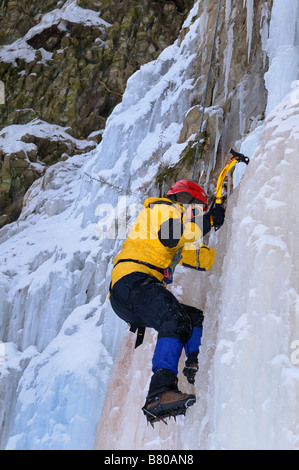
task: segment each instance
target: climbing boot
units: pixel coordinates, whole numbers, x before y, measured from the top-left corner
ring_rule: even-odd
[[[166,424],[165,419],[169,417],[175,417],[179,415],[185,415],[187,408],[191,406],[195,403],[196,399],[194,395],[182,393],[177,386],[178,381],[176,375],[171,370],[163,369],[159,369],[153,376],[151,382],[148,396],[145,404],[142,409],[147,419],[147,421],[153,425],[153,423],[162,420]]]

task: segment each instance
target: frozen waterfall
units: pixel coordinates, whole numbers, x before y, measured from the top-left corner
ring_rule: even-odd
[[[193,80],[196,52],[205,35],[209,17],[206,10],[196,20],[198,0],[184,26],[189,28],[184,38],[163,51],[157,60],[144,66],[129,79],[123,100],[109,117],[101,144],[92,152],[54,165],[28,191],[20,220],[0,230],[0,340],[0,445],[2,449],[92,449],[99,419],[95,448],[106,449],[294,449],[299,447],[298,397],[299,393],[299,301],[298,294],[299,264],[298,247],[299,227],[296,215],[299,171],[298,158],[299,151],[298,114],[299,0],[274,0],[269,37],[262,40],[271,64],[265,78],[269,96],[266,120],[243,141],[241,149],[251,157],[251,163],[229,199],[225,226],[217,234],[211,233],[209,244],[216,247],[217,260],[210,274],[188,272],[178,269],[173,290],[180,299],[185,299],[205,310],[204,336],[200,354],[200,369],[196,385],[197,403],[187,415],[167,427],[160,424],[153,430],[147,426],[140,410],[149,379],[155,333],[147,331],[147,341],[134,353],[134,338],[112,312],[107,296],[112,259],[123,241],[106,235],[121,233],[121,221],[134,217],[134,209],[152,189],[158,164],[174,165],[188,142],[177,144],[185,115],[191,109],[194,95]],[[247,0],[247,41],[251,44],[253,1]],[[180,380],[186,391],[188,386],[180,375]],[[116,218],[107,216],[110,209]],[[123,213],[130,206],[131,213]]]

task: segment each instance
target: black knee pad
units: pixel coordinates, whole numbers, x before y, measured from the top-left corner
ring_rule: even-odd
[[[183,304],[181,304],[183,308],[184,308],[191,318],[193,325],[193,327],[195,327],[203,329],[204,318],[204,314],[203,311],[195,307],[190,306]]]
[[[192,333],[192,321],[190,317],[183,307],[179,303],[174,306],[165,313],[164,320],[159,330],[159,338],[164,337],[171,337],[179,339],[184,345],[187,342]]]

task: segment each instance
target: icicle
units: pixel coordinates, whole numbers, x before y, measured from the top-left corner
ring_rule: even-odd
[[[266,65],[266,61],[267,55],[266,53],[267,43],[269,35],[269,23],[270,13],[269,8],[267,3],[264,3],[262,7],[261,17],[260,24],[260,31],[262,48],[264,52],[263,66],[265,69]]]
[[[225,17],[227,36],[227,46],[224,52],[224,58],[225,82],[224,86],[225,92],[225,96],[227,99],[228,92],[228,88],[230,72],[232,56],[233,55],[234,39],[234,28],[235,10],[235,6],[232,11],[231,4],[231,0],[226,0],[226,8]]]
[[[234,27],[233,23],[227,31],[227,46],[224,52],[225,60],[225,87],[224,85],[225,91],[225,98],[227,98],[228,93],[228,89],[230,70],[233,51],[234,35],[233,31]]]
[[[227,26],[228,24],[228,23],[231,13],[231,0],[226,0],[225,13],[225,20]]]
[[[252,39],[253,26],[254,10],[254,0],[243,0],[243,8],[244,6],[244,9],[246,4],[247,12],[247,33],[248,53],[248,63],[250,59],[250,58]]]
[[[297,34],[299,19],[299,14],[298,1],[288,0],[277,0],[273,6],[269,34],[266,51],[270,61],[269,71],[265,74],[265,81],[268,92],[268,102],[266,114],[267,116],[287,93],[291,92],[291,85],[298,77],[299,56],[298,51],[299,39]]]

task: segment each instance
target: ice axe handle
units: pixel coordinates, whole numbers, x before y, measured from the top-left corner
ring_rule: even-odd
[[[250,159],[246,156],[245,155],[235,151],[234,149],[231,149],[230,152],[233,156],[233,157],[237,158],[238,163],[239,162],[242,162],[248,165],[250,161]]]

